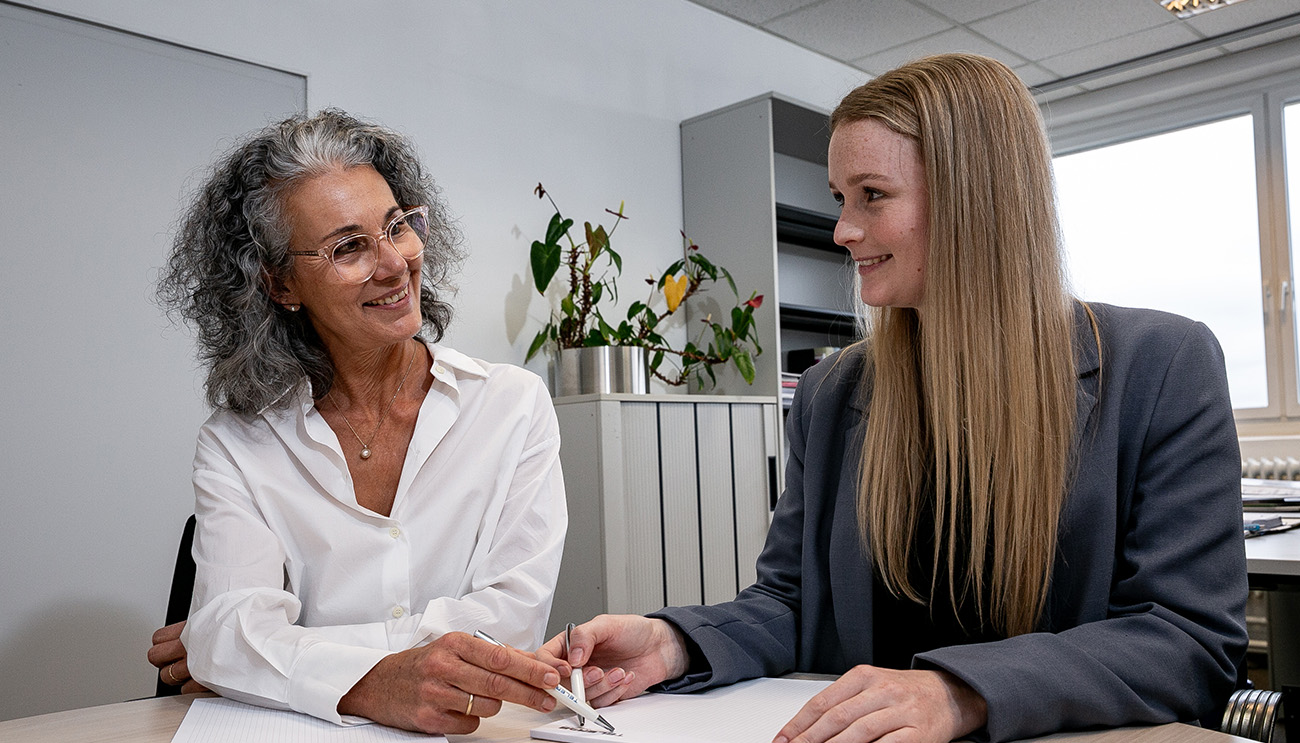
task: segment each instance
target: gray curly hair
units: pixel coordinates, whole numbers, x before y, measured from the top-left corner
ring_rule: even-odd
[[[296,182],[337,168],[371,164],[387,182],[400,206],[428,205],[431,231],[425,247],[421,286],[421,309],[425,328],[436,342],[442,337],[452,317],[451,307],[441,296],[452,291],[447,278],[460,261],[459,234],[450,222],[438,188],[421,166],[413,145],[402,135],[329,108],[311,117],[294,116],[250,135],[219,161],[184,215],[158,285],[158,299],[171,315],[179,315],[196,329],[199,357],[207,369],[206,396],[209,406],[250,416],[273,404],[290,404],[290,392],[309,379],[314,395],[324,395],[334,383],[334,366],[305,313],[289,313],[271,299],[268,278],[284,279],[290,276],[289,227],[282,207],[285,194]]]

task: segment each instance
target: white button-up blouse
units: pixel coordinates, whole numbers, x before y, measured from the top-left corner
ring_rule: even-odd
[[[292,709],[339,723],[363,721],[338,715],[339,699],[385,655],[427,643],[447,632],[484,629],[503,642],[532,650],[542,642],[559,567],[567,518],[559,455],[559,431],[549,395],[538,376],[514,366],[485,363],[431,343],[433,384],[421,407],[389,517],[358,506],[350,474],[337,436],[314,407],[310,390],[303,390],[289,406],[268,408],[251,420],[226,412],[215,413],[200,430],[194,467],[197,525],[193,550],[197,572],[190,617],[183,636],[193,677],[226,697],[270,707]]]

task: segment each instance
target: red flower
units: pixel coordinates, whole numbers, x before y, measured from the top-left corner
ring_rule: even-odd
[[[761,305],[763,300],[763,295],[757,295],[744,303],[744,305],[748,306],[754,309],[758,309]]]

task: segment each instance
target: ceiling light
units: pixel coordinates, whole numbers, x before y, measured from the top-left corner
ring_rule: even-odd
[[[1180,19],[1186,19],[1198,14],[1230,5],[1242,0],[1157,0],[1161,6],[1173,13]]]

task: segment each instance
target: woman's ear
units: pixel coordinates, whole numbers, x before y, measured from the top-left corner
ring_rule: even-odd
[[[272,275],[269,271],[263,268],[262,275],[263,283],[273,302],[292,312],[298,311],[301,307],[301,303],[289,283]]]

